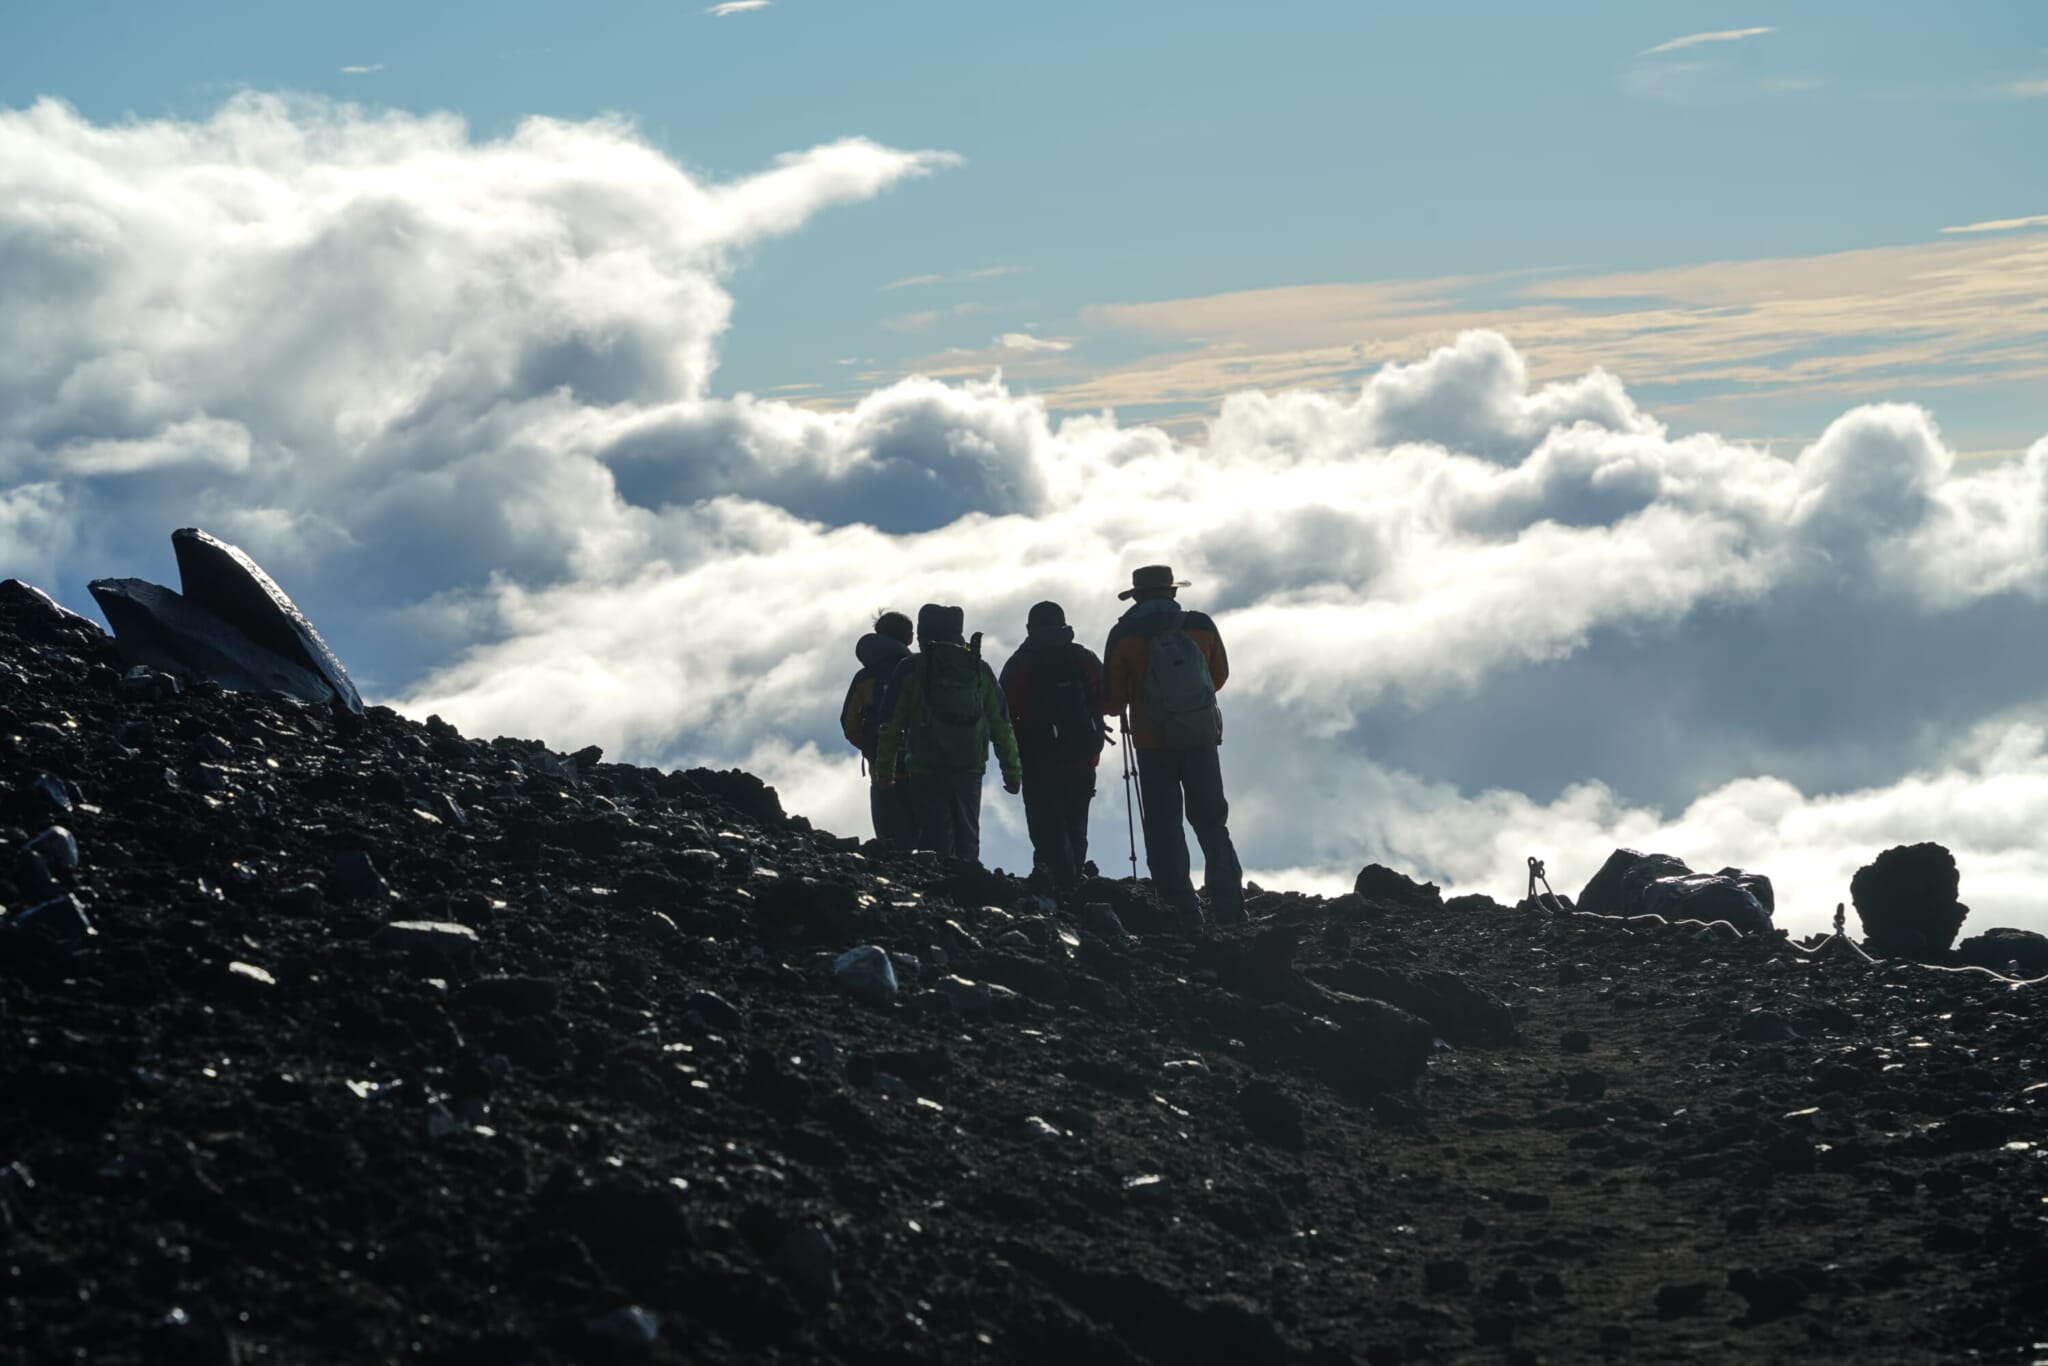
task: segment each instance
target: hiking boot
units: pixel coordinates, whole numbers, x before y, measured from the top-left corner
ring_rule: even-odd
[[[1205,888],[1198,895],[1205,906],[1212,924],[1219,926],[1235,927],[1247,924],[1248,920],[1243,896],[1241,892],[1234,894],[1227,892],[1220,894]]]

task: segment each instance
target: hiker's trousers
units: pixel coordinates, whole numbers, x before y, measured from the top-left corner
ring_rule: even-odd
[[[932,849],[943,858],[979,859],[979,823],[983,775],[979,773],[912,773],[907,780],[917,833],[917,847]]]
[[[908,850],[916,843],[917,826],[912,804],[910,788],[907,783],[900,781],[890,785],[870,785],[870,807],[876,840],[891,849]]]
[[[1182,817],[1194,830],[1205,859],[1205,885],[1213,914],[1220,920],[1234,921],[1243,915],[1242,870],[1227,828],[1228,806],[1223,790],[1219,746],[1207,745],[1182,748],[1140,748],[1136,750],[1148,867],[1157,890],[1184,914],[1200,915],[1200,904],[1193,887]]]
[[[1087,859],[1089,810],[1096,787],[1094,769],[1045,769],[1037,771],[1027,768],[1023,775],[1021,792],[1026,823],[1036,863],[1057,890],[1063,892],[1079,885],[1082,869]]]

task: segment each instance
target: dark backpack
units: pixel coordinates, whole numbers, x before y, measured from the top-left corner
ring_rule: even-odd
[[[918,663],[923,687],[923,707],[907,728],[911,760],[923,770],[938,772],[975,773],[984,770],[990,736],[981,676],[984,669],[977,654],[963,647],[936,645],[921,652]]]
[[[1053,754],[1079,760],[1094,760],[1103,750],[1106,731],[1095,690],[1089,685],[1081,646],[1037,649],[1030,659],[1031,713],[1038,748]]]

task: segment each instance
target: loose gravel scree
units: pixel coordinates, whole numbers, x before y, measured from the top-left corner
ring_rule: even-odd
[[[92,627],[10,587],[0,614],[0,1362],[1023,1362],[1346,1362],[2026,1359],[2048,1320],[2048,1068],[2041,993],[1988,975],[1802,954],[1774,935],[1728,943],[1677,928],[1650,933],[1486,902],[1255,895],[1247,931],[1181,935],[1141,887],[1098,879],[1072,908],[1053,908],[1008,875],[879,855],[784,815],[773,792],[741,772],[658,773],[369,710],[362,719],[134,675]]]

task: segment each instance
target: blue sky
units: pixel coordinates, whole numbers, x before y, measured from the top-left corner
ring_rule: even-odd
[[[1967,900],[1991,923],[2042,924],[2048,882],[2048,258],[2048,5],[1532,6],[889,5],[780,0],[720,18],[701,5],[12,5],[0,34],[0,565],[88,611],[94,576],[171,577],[168,530],[198,524],[249,550],[309,611],[373,701],[652,764],[744,766],[827,829],[865,828],[863,774],[833,725],[858,633],[880,608],[958,602],[1000,656],[1042,598],[1100,641],[1132,565],[1171,562],[1231,641],[1227,772],[1239,849],[1268,886],[1344,887],[1368,859],[1511,895],[1535,852],[1571,887],[1622,843],[1769,871],[1797,928],[1820,926],[1873,851],[1932,837],[1958,850]],[[1014,804],[990,797],[986,850],[1010,868],[1028,856]],[[1096,834],[1114,845],[1122,813],[1103,802]]]
[[[838,403],[914,369],[962,377],[997,367],[1062,408],[1100,406],[1152,417],[1210,411],[1228,383],[1339,385],[1444,338],[1431,331],[1393,336],[1353,366],[1242,363],[1295,345],[1270,329],[1231,345],[1226,368],[1164,380],[1132,361],[1198,349],[1226,319],[1138,328],[1100,309],[1283,288],[1559,271],[1578,276],[1995,239],[2029,231],[1944,239],[1941,228],[2048,214],[2048,4],[1767,6],[1598,4],[1468,7],[1341,4],[1047,3],[1018,7],[790,0],[719,18],[697,3],[547,4],[516,2],[346,5],[72,3],[14,6],[0,68],[0,105],[55,94],[95,119],[204,115],[237,89],[308,91],[407,111],[453,110],[492,136],[535,114],[575,119],[617,111],[682,164],[716,177],[744,175],[784,152],[851,135],[961,154],[960,167],[760,248],[732,283],[738,306],[716,387]],[[1857,393],[1836,385],[1733,377],[1619,344],[1597,353],[1676,426],[1809,439]],[[1965,451],[2015,450],[2048,426],[2042,367],[2030,356],[1987,367],[1957,363],[1958,346],[1869,372],[1890,396],[1928,401]],[[1766,367],[1882,343],[1894,325],[1880,316],[1862,340],[1831,329],[1737,351]],[[1457,317],[1522,305],[1528,274],[1440,290],[1431,304]],[[1878,262],[1867,292],[1895,297],[1915,261]],[[1768,30],[1652,53],[1675,38]],[[1372,312],[1334,325],[1378,334]],[[1003,336],[1047,339],[1028,351],[996,344]],[[1585,358],[1553,347],[1559,374]],[[1489,318],[1521,344],[1513,316]]]

